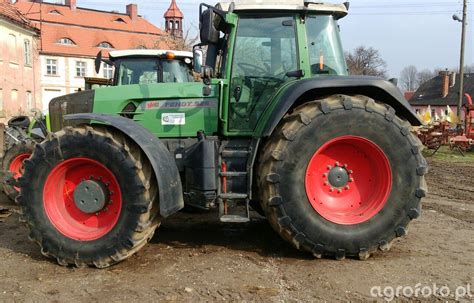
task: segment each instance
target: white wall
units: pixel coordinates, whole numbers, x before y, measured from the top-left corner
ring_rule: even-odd
[[[0,105],[0,122],[5,122],[12,116],[23,114],[31,114],[30,109],[27,105],[26,96],[31,93],[32,98],[31,107],[36,107],[40,106],[40,87],[38,63],[37,41],[34,32],[25,29],[4,19],[0,18],[0,93],[2,94],[0,100],[3,104]],[[29,64],[25,60],[25,48],[24,44],[25,40],[29,41],[31,53]]]
[[[83,90],[85,85],[83,77],[76,77],[76,61],[86,62],[86,77],[103,77],[103,71],[102,67],[98,75],[95,73],[94,58],[66,57],[56,56],[43,54],[40,56],[41,64],[41,80],[42,92],[43,110],[48,110],[49,101],[53,98],[63,95],[73,93],[80,89]],[[54,59],[58,60],[58,72],[56,76],[47,75],[46,60],[49,59]]]

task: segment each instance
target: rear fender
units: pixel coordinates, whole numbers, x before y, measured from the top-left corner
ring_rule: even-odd
[[[284,91],[276,101],[276,105],[271,107],[269,117],[261,129],[263,136],[270,136],[278,124],[284,116],[290,109],[307,101],[311,101],[317,98],[335,94],[358,95],[364,95],[378,101],[386,104],[395,109],[397,115],[408,121],[414,126],[420,126],[421,122],[411,107],[398,88],[390,82],[377,77],[359,76],[333,76],[307,79],[296,82]]]
[[[167,217],[175,213],[184,207],[184,202],[182,192],[182,186],[179,172],[174,159],[168,150],[162,142],[145,128],[129,119],[118,116],[104,114],[82,113],[63,116],[65,120],[84,120],[95,121],[117,129],[138,145],[147,157],[151,164],[155,174],[158,184],[160,211],[161,216]]]

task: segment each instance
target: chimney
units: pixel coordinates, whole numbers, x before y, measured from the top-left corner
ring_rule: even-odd
[[[450,73],[449,86],[450,88],[455,86],[456,82],[456,74],[457,73],[454,72]]]
[[[71,10],[75,10],[76,8],[76,0],[65,0],[65,5],[70,7]]]
[[[442,98],[444,98],[448,96],[449,90],[450,78],[449,73],[446,69],[446,71],[441,71],[440,70],[439,75],[441,78],[442,82],[442,87],[441,94]]]
[[[137,5],[135,4],[128,4],[126,7],[126,11],[127,15],[131,18],[132,21],[136,20],[138,16],[138,12]]]

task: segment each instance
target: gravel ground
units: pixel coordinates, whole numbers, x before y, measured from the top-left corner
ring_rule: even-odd
[[[281,240],[264,219],[255,219],[251,223],[239,225],[227,225],[217,222],[215,213],[201,215],[179,214],[164,222],[149,245],[128,260],[106,270],[65,268],[43,257],[35,243],[28,242],[26,229],[18,223],[18,215],[14,213],[8,217],[0,213],[0,301],[5,302],[55,301],[60,302],[69,301],[92,302],[109,300],[114,302],[147,301],[236,301],[268,301],[272,302],[313,301],[359,301],[376,300],[371,294],[376,286],[386,293],[385,299],[391,299],[390,287],[402,286],[408,295],[395,298],[404,301],[438,301],[455,300],[455,288],[470,286],[474,295],[474,163],[451,163],[440,161],[430,161],[431,171],[427,177],[430,193],[424,201],[422,217],[410,225],[410,232],[405,238],[396,240],[390,252],[376,254],[367,261],[350,260],[338,261],[326,259],[317,260],[306,254],[298,252]],[[446,298],[439,295],[428,297],[409,295],[409,287],[420,290],[425,286],[432,288],[434,282],[437,287],[447,286],[451,291],[451,296]],[[463,301],[473,301],[474,297],[464,296]]]

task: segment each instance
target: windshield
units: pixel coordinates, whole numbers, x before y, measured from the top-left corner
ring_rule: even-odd
[[[123,59],[118,62],[118,70],[117,85],[148,84],[163,82],[190,82],[194,81],[190,67],[181,60],[170,60],[162,61],[163,77],[159,77],[160,61],[156,59],[146,58],[139,59],[135,58],[133,59]]]
[[[167,61],[163,61],[163,82],[178,82],[176,83],[190,82],[194,81],[192,73],[189,66],[182,61],[178,60],[169,60]]]
[[[348,74],[339,33],[339,29],[337,24],[333,17],[329,15],[320,15],[316,16],[308,16],[306,23],[308,44],[309,46],[311,70],[312,75],[346,75]]]

